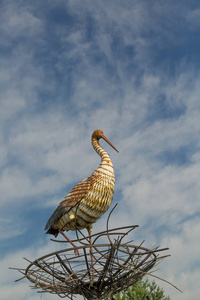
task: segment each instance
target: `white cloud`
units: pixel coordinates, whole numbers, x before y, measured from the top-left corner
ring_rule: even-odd
[[[196,280],[198,281],[200,277],[199,266],[199,250],[200,244],[199,242],[200,218],[197,216],[181,224],[178,228],[178,234],[171,233],[163,237],[162,243],[170,247],[170,251],[171,257],[166,260],[163,264],[160,271],[163,277],[168,280],[182,290],[184,294],[181,294],[172,288],[165,284],[161,284],[171,297],[173,299],[187,299],[191,297],[195,298],[198,294],[199,286],[195,284]],[[177,228],[175,226],[174,231],[176,232]]]
[[[2,225],[3,223],[5,227],[2,227],[1,225],[0,232],[0,240],[11,239],[13,237],[19,236],[19,235],[23,234],[25,230],[23,225],[20,221],[19,223],[15,219],[15,226],[13,226],[13,221],[5,217],[0,217],[0,222]],[[5,230],[6,227],[6,232]]]

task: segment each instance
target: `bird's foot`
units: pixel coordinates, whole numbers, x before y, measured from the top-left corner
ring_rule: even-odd
[[[79,251],[78,249],[74,249],[74,252],[76,256],[80,256]]]

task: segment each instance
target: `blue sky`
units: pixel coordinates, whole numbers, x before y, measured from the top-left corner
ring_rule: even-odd
[[[135,1],[82,1],[78,0],[64,1],[23,1],[3,0],[0,5],[0,86],[1,90],[0,101],[1,105],[0,116],[1,129],[0,134],[0,189],[1,193],[0,208],[0,236],[1,292],[0,299],[34,300],[42,298],[35,291],[30,289],[28,281],[13,283],[18,276],[16,272],[8,270],[9,266],[25,266],[22,256],[32,260],[59,247],[50,241],[44,230],[46,222],[59,203],[75,184],[90,175],[99,164],[99,158],[92,148],[90,141],[92,132],[99,127],[119,150],[118,154],[103,141],[101,145],[110,153],[114,165],[116,177],[116,186],[113,204],[119,203],[111,222],[111,226],[139,224],[139,228],[135,230],[133,238],[139,243],[145,238],[145,246],[150,246],[155,242],[163,247],[169,247],[172,256],[162,263],[157,275],[162,277],[176,285],[183,290],[183,294],[164,283],[158,282],[172,299],[180,300],[195,299],[199,293],[200,272],[199,268],[200,196],[200,145],[199,141],[200,135],[200,8],[199,1]],[[106,215],[94,225],[94,232],[105,228]],[[42,299],[56,299],[55,296],[43,295]]]

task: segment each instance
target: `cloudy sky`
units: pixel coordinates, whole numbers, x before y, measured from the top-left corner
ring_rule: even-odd
[[[145,246],[149,248],[154,242],[162,247],[169,247],[171,256],[161,264],[157,275],[171,282],[183,290],[183,294],[167,284],[156,281],[173,300],[197,299],[199,293],[200,271],[199,255],[200,243],[199,235],[200,229],[200,75],[200,1],[174,1],[131,0],[121,1],[67,0],[47,1],[2,0],[0,6],[0,125],[0,193],[0,246],[0,300],[59,299],[55,296],[41,295],[30,289],[28,280],[13,283],[21,275],[7,267],[26,267],[23,256],[31,260],[59,248],[59,244],[50,241],[50,236],[46,236],[44,230],[46,222],[59,203],[75,184],[90,175],[101,161],[91,146],[91,133],[99,127],[120,152],[118,154],[103,141],[101,145],[110,153],[115,168],[116,186],[113,204],[118,203],[111,221],[111,226],[140,225],[130,238],[139,243],[145,239]],[[107,214],[94,225],[94,232],[105,229]]]

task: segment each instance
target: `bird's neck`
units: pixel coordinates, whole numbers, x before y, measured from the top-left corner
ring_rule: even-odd
[[[111,166],[113,166],[112,163],[112,162],[108,153],[100,146],[99,142],[100,141],[94,138],[92,138],[92,144],[94,149],[98,154],[101,158],[101,164],[105,162]]]

